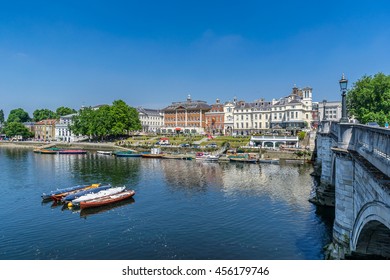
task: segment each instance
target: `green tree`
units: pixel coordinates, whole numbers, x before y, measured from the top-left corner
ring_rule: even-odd
[[[387,76],[382,73],[378,73],[372,77],[373,76],[364,76],[355,83],[347,95],[347,104],[350,116],[354,116],[359,122],[364,124],[368,122],[376,122],[383,127],[385,123],[390,121],[390,76]]]
[[[11,110],[8,116],[7,122],[21,122],[21,123],[30,121],[31,119],[28,113],[21,108],[19,108]]]
[[[38,109],[33,112],[33,118],[35,122],[36,122],[47,119],[54,119],[58,118],[58,115],[54,112],[48,109]]]
[[[2,109],[0,111],[0,124],[4,122],[4,113]]]
[[[127,105],[124,101],[120,100],[114,101],[112,106],[105,105],[96,110],[87,107],[80,110],[78,114],[73,117],[73,124],[69,127],[74,134],[85,135],[92,137],[99,137],[102,139],[110,135],[123,135],[130,131],[141,130],[141,124],[139,120],[138,113],[136,109]]]
[[[13,137],[19,135],[20,135],[24,138],[26,138],[31,137],[31,133],[28,129],[28,128],[23,125],[22,123],[18,122],[7,122],[4,128],[4,130],[5,134],[9,137]]]
[[[94,118],[95,111],[91,108],[90,107],[87,107],[80,109],[77,115],[75,115],[72,119],[72,125],[70,125],[70,129],[74,134],[90,136],[93,136],[94,132],[94,127],[95,123]]]
[[[74,109],[72,109],[68,107],[66,107],[62,106],[56,109],[56,114],[59,116],[63,116],[75,113],[76,113],[78,112]]]
[[[140,130],[142,127],[139,118],[138,113],[136,109],[127,105],[124,101],[120,100],[116,100],[111,107],[111,114],[113,122],[113,126],[110,132],[114,135],[126,134],[127,132]]]
[[[95,136],[100,136],[102,140],[107,136],[111,134],[111,129],[113,126],[113,120],[111,114],[111,107],[107,105],[100,107],[95,113],[94,118],[95,126],[94,124]]]

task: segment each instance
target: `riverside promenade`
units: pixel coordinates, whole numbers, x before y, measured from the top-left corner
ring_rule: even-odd
[[[46,146],[54,146],[64,148],[80,149],[91,150],[110,150],[114,149],[119,150],[130,150],[130,149],[116,145],[116,143],[112,142],[105,142],[101,143],[91,142],[74,142],[70,143],[62,142],[53,142],[31,141],[0,141],[0,147],[4,146],[5,147],[26,148],[28,149],[43,148]]]

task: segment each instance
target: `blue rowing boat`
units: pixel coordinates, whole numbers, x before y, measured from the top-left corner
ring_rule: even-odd
[[[90,186],[88,185],[75,185],[75,186],[59,189],[52,191],[49,193],[43,193],[41,196],[43,200],[51,200],[53,195],[57,195],[59,194],[66,193],[77,190],[80,190],[84,188]]]
[[[111,185],[106,185],[98,187],[82,191],[70,194],[61,199],[64,202],[69,202],[81,196],[92,193],[96,193],[100,191],[108,189],[112,187]]]

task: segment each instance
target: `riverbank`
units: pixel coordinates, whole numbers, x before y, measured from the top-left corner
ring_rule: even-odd
[[[94,142],[73,142],[69,143],[65,142],[50,142],[50,143],[38,141],[21,141],[17,142],[5,141],[0,141],[0,147],[22,148],[31,149],[35,149],[47,146],[70,149],[80,149],[92,151],[103,150],[109,151],[116,150],[149,151],[151,147],[149,148],[137,146],[135,150],[130,147],[128,146],[125,147],[117,145],[115,142],[103,142],[98,143]],[[284,161],[288,160],[301,161],[305,162],[311,159],[311,155],[302,154],[302,155],[294,152],[281,150],[279,151],[262,149],[260,157],[263,159],[278,159]],[[180,152],[187,153],[191,152],[191,148],[186,148],[174,146],[168,146],[164,147],[160,147],[162,151],[171,152]],[[251,153],[259,153],[259,150],[255,150]]]
[[[30,149],[34,149],[50,145],[60,148],[66,148],[90,150],[130,150],[130,149],[118,146],[114,143],[107,142],[105,143],[100,143],[82,142],[84,143],[76,142],[69,143],[63,142],[54,142],[46,143],[48,142],[30,141],[11,142],[7,141],[0,141],[0,147],[5,146],[3,147],[25,148]]]

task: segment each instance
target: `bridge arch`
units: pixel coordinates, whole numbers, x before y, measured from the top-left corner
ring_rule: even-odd
[[[390,258],[390,207],[379,201],[374,201],[364,205],[358,213],[353,229],[351,239],[351,250],[360,253],[381,256],[386,258]]]

